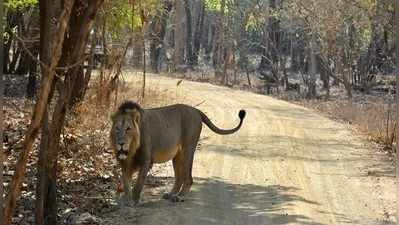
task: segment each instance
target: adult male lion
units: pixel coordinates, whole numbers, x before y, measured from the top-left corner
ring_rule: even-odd
[[[173,159],[173,164],[175,176],[175,183],[171,191],[163,196],[165,199],[169,199],[174,202],[182,201],[184,196],[190,189],[193,183],[192,174],[192,166],[194,154],[202,129],[202,123],[205,123],[213,132],[223,135],[231,134],[239,130],[246,114],[245,110],[240,110],[239,114],[240,122],[236,128],[229,130],[224,130],[215,126],[203,112],[193,107],[180,104],[151,109],[143,109],[137,104],[128,100],[120,106],[117,111],[112,117],[111,141],[114,152],[122,168],[122,179],[125,195],[123,199],[126,202],[133,198],[134,204],[138,203],[145,179],[152,163],[163,163]],[[132,192],[130,187],[132,178],[132,173],[139,171],[136,183]]]

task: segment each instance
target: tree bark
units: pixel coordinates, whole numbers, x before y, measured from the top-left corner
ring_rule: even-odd
[[[141,1],[139,1],[139,6],[141,13],[141,29],[140,31],[141,35],[141,39],[143,50],[143,56],[142,54],[143,61],[143,65],[142,70],[143,74],[142,81],[142,97],[143,101],[145,98],[146,80],[146,46],[144,29],[145,25],[144,11],[144,10],[141,4]]]
[[[3,110],[0,110],[0,135],[1,139],[0,144],[0,204],[0,225],[4,219],[3,214],[3,210],[2,206],[4,201],[3,196],[4,190],[3,183],[4,185],[3,178],[3,172],[4,164],[3,164],[5,157],[4,158],[3,147],[3,127],[4,115]],[[3,45],[4,41],[3,39],[3,35],[0,35],[0,108],[3,109],[4,101],[4,95],[3,97],[4,89],[4,74],[3,74],[5,66],[3,59],[4,58]],[[4,25],[4,21],[3,17],[0,17],[0,34],[3,34],[4,28],[3,23]],[[0,2],[0,15],[4,15],[4,2]]]
[[[247,43],[248,43],[247,39],[247,35],[246,28],[249,16],[248,16],[246,12],[241,12],[240,18],[241,16],[241,18],[239,26],[239,39],[238,44],[239,56],[239,60],[238,64],[241,70],[247,70],[248,64],[247,47],[248,49]]]
[[[279,9],[278,7],[277,0],[269,0],[269,9],[270,9],[268,22],[265,27],[262,58],[259,66],[261,70],[272,70],[274,76],[278,77],[277,73],[278,69],[280,49],[280,21],[277,16],[272,14],[278,13]]]
[[[395,1],[395,13],[396,11],[395,18],[395,24],[394,28],[396,31],[396,52],[396,117],[396,121],[398,124],[399,116],[399,1]],[[398,175],[399,173],[399,130],[397,127],[396,132],[396,175]],[[396,217],[397,221],[399,221],[399,213],[398,211]]]
[[[184,0],[176,0],[175,3],[174,27],[174,70],[177,71],[180,66],[184,65],[184,54],[185,26],[185,22],[183,18],[185,18],[185,15]]]
[[[52,115],[52,119],[49,125],[49,137],[47,143],[47,150],[45,170],[45,186],[44,190],[46,190],[45,201],[45,224],[50,225],[57,224],[57,170],[59,146],[60,137],[63,127],[64,127],[65,117],[70,104],[77,81],[81,80],[83,75],[81,66],[74,66],[64,72],[64,81],[59,90],[58,98]],[[90,1],[88,4],[83,0],[77,0],[72,9],[72,15],[74,15],[69,22],[69,34],[65,40],[63,47],[62,57],[60,61],[60,67],[66,67],[69,65],[73,65],[80,61],[84,57],[84,53],[91,27],[95,19],[97,11],[102,4],[103,0]]]
[[[36,61],[39,55],[40,47],[40,43],[36,41],[35,42],[30,45],[29,44],[29,49],[35,58],[33,58],[29,55],[27,59],[28,69],[28,74],[29,74],[27,87],[26,91],[27,97],[31,99],[35,96],[37,79],[37,68],[38,64]],[[31,22],[29,33],[29,37],[35,37],[40,35],[40,29],[36,29],[41,27],[40,26],[40,13],[38,9],[35,9],[32,14],[30,24]]]
[[[186,58],[187,64],[191,67],[193,66],[194,62],[192,39],[193,39],[192,28],[192,15],[191,11],[190,4],[189,0],[182,0],[184,1],[184,4],[186,19]]]
[[[311,34],[311,39],[309,52],[310,56],[309,55],[310,60],[309,71],[310,78],[309,79],[307,98],[312,98],[316,97],[317,93],[316,92],[316,74],[317,70],[316,51],[316,46],[314,34]]]
[[[195,28],[193,44],[193,63],[194,65],[198,65],[199,56],[199,52],[201,47],[202,36],[204,27],[205,9],[205,5],[204,2],[198,0],[197,7],[200,7],[197,22]]]
[[[151,31],[150,38],[151,36],[150,50],[151,68],[155,73],[159,73],[159,72],[161,49],[164,48],[163,43],[165,36],[166,32],[167,20],[172,9],[173,5],[171,1],[167,0],[166,0],[162,3],[163,5],[162,10],[159,12],[160,16],[156,15],[153,20],[151,24]]]
[[[45,207],[46,209],[45,201],[45,197],[48,191],[46,188],[48,186],[46,182],[47,181],[46,177],[46,169],[45,164],[47,161],[47,153],[48,151],[47,144],[49,136],[48,120],[48,109],[46,109],[41,130],[40,146],[38,163],[37,174],[36,192],[35,213],[35,225],[44,225],[45,219]]]
[[[225,61],[224,55],[225,57],[225,12],[226,0],[221,0],[221,10],[220,14],[218,18],[217,30],[217,34],[216,38],[217,38],[215,45],[213,59],[213,63],[215,70],[215,78],[220,78],[224,76],[223,71],[223,69],[225,64],[224,59]]]
[[[47,152],[47,146],[44,144],[47,142],[49,134],[48,127],[48,117],[47,106],[45,106],[45,112],[44,112],[42,128],[41,133],[41,139],[39,155],[38,168],[36,189],[35,218],[36,225],[44,225],[45,196],[47,192],[45,189],[47,185],[46,186],[45,171],[45,163],[47,160],[46,156]],[[53,7],[51,7],[54,2],[51,0],[39,0],[40,18],[40,58],[41,62],[45,65],[50,65],[51,50],[52,46],[50,45],[51,41],[51,22]],[[46,67],[42,66],[42,71],[46,71]],[[50,90],[49,99],[53,98]],[[53,85],[51,85],[51,89],[53,89]]]
[[[23,181],[28,157],[33,145],[33,143],[36,138],[41,125],[45,110],[48,103],[48,99],[55,73],[55,69],[61,56],[62,45],[64,41],[65,33],[70,17],[70,15],[74,0],[64,0],[64,8],[59,20],[57,31],[52,42],[55,45],[51,52],[52,58],[50,64],[43,71],[43,78],[40,93],[37,101],[35,105],[30,125],[24,139],[21,152],[16,166],[15,173],[12,179],[9,192],[7,195],[4,207],[4,217],[1,225],[10,225],[12,216],[15,210],[16,204],[16,200],[20,193],[22,181]]]
[[[207,27],[206,37],[203,44],[205,51],[205,60],[206,62],[210,62],[211,58],[211,54],[213,49],[215,45],[216,33],[216,26],[214,22],[214,15],[210,15],[208,14],[206,19],[206,23],[204,24],[209,24],[205,27]]]

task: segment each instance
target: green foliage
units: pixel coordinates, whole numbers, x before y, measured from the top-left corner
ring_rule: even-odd
[[[207,9],[207,10],[214,11],[220,11],[221,7],[221,1],[219,0],[205,0],[205,5]]]
[[[105,8],[103,16],[106,18],[107,24],[107,31],[109,32],[113,39],[120,39],[126,37],[126,33],[133,30],[140,30],[142,25],[142,16],[141,12],[144,12],[145,17],[152,17],[160,7],[160,4],[158,0],[152,0],[142,1],[140,5],[138,0],[133,2],[128,0],[114,0],[116,1],[111,1],[103,8]]]
[[[21,9],[29,7],[32,7],[38,4],[38,0],[5,0],[5,6],[9,9],[14,10]]]
[[[359,5],[363,8],[367,10],[371,10],[376,7],[378,0],[360,0],[359,3]]]

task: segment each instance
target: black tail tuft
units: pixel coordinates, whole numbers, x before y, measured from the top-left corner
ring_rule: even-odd
[[[246,111],[244,110],[240,110],[239,112],[239,116],[240,120],[243,120],[244,119],[246,115]]]

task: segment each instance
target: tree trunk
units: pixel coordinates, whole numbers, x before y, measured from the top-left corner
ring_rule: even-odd
[[[89,83],[91,78],[93,69],[95,69],[96,66],[95,53],[96,44],[98,40],[98,32],[97,25],[94,25],[93,31],[94,29],[93,35],[91,41],[91,46],[87,69],[86,69],[83,82],[84,82],[84,84],[81,90],[79,101],[82,101],[85,95],[88,88]]]
[[[396,38],[395,36],[396,42],[396,92],[396,117],[397,121],[396,121],[398,124],[399,112],[399,32],[396,32]],[[397,127],[396,132],[396,174],[399,174],[399,130]],[[394,30],[399,31],[399,1],[395,1],[395,3],[394,7],[396,13],[395,16],[395,23]],[[399,219],[399,213],[397,213],[397,222]]]
[[[328,99],[330,96],[330,78],[329,71],[326,70],[329,68],[325,68],[329,66],[324,64],[319,54],[317,57],[317,65],[319,69],[320,73],[320,79],[321,79],[323,84],[323,88],[326,92],[325,98]]]
[[[169,16],[169,14],[173,6],[172,2],[168,0],[163,1],[163,5],[162,10],[159,12],[160,16],[156,15],[153,20],[151,24],[151,28],[150,38],[151,36],[150,50],[151,68],[155,73],[159,73],[160,61],[161,49],[166,47],[163,44],[166,32],[167,20]]]
[[[71,108],[78,103],[83,101],[88,87],[91,76],[92,71],[95,66],[95,51],[97,40],[97,30],[98,29],[94,28],[93,36],[91,38],[91,45],[89,54],[87,60],[88,58],[88,64],[85,71],[83,65],[79,65],[77,71],[77,80],[73,90],[71,98],[69,102],[69,108]],[[85,53],[82,57],[86,57]]]
[[[316,92],[316,75],[317,69],[316,52],[315,39],[314,34],[310,34],[312,35],[311,39],[309,52],[310,56],[309,55],[310,60],[309,71],[310,78],[309,79],[307,98],[312,98],[316,97],[317,93]]]
[[[269,3],[269,11],[270,9],[268,21],[264,33],[263,51],[260,66],[260,70],[272,70],[273,75],[277,77],[278,75],[279,54],[280,54],[279,50],[280,46],[280,19],[278,19],[278,15],[273,15],[280,12],[277,4],[277,0],[270,0]]]
[[[4,46],[3,53],[3,58],[2,63],[3,61],[3,67],[2,71],[4,74],[8,74],[9,72],[8,68],[9,60],[11,52],[12,39],[11,38],[7,38],[9,39],[4,43],[4,39],[3,41],[4,45],[2,47]],[[3,37],[2,35],[1,39],[3,39]]]
[[[207,23],[204,24],[208,24],[207,29],[205,42],[204,46],[205,50],[205,60],[206,62],[210,62],[211,58],[211,54],[213,49],[215,45],[216,33],[216,27],[213,21],[210,17],[212,16],[208,15],[207,19]]]
[[[37,79],[37,62],[32,59],[30,59],[29,62],[30,65],[29,70],[29,74],[27,88],[26,92],[27,96],[29,99],[33,99],[35,95]]]
[[[48,67],[42,70],[43,74],[41,90],[33,111],[32,119],[22,145],[22,150],[18,159],[15,172],[10,185],[9,193],[7,194],[6,201],[4,205],[4,218],[1,225],[11,225],[11,219],[15,210],[17,197],[19,196],[22,182],[24,178],[28,157],[38,133],[45,111],[49,98],[48,100],[55,73],[55,69],[61,56],[61,51],[66,29],[69,22],[70,15],[74,0],[64,0],[64,9],[60,16],[58,27],[53,40],[50,42],[54,44],[51,52],[52,57]],[[44,48],[48,46],[40,46]],[[50,43],[45,44],[49,45]]]
[[[139,68],[142,67],[143,63],[143,51],[144,51],[142,43],[142,39],[141,34],[137,33],[136,32],[134,36],[133,47],[133,54],[132,59],[133,63],[132,63],[135,68]]]
[[[345,89],[347,93],[348,98],[351,99],[352,97],[352,86],[350,82],[348,71],[345,70],[345,66],[346,64],[344,60],[344,51],[342,47],[341,46],[338,50],[337,55],[338,58],[337,63],[337,70],[338,74],[342,77],[343,84]]]
[[[3,163],[5,159],[5,157],[3,153],[3,128],[4,114],[3,110],[0,110],[0,136],[2,140],[1,142],[0,140],[0,204],[0,224],[2,224],[4,219],[3,214],[3,208],[2,206],[4,202],[3,196],[4,190],[3,183],[4,185],[3,178],[3,171],[4,165]],[[1,108],[3,108],[4,102],[4,95],[3,97],[4,89],[4,78],[3,74],[5,66],[3,59],[4,58],[3,45],[4,42],[3,37],[5,35],[1,35],[0,38],[0,104]],[[4,4],[2,1],[0,4],[0,15],[4,15]],[[0,34],[4,34],[4,26],[0,26]],[[0,17],[0,24],[3,25],[4,23],[4,17]]]
[[[224,59],[225,53],[225,12],[226,0],[221,0],[221,9],[220,14],[218,17],[217,31],[217,35],[216,37],[217,39],[215,45],[213,57],[213,63],[215,70],[215,78],[218,79],[223,78],[225,74],[224,75],[223,70],[225,63],[225,57]]]
[[[75,87],[78,81],[81,81],[83,75],[81,66],[75,66],[64,72],[64,81],[62,86],[59,90],[58,98],[52,115],[52,119],[49,125],[49,136],[47,144],[47,159],[45,167],[45,174],[44,176],[46,180],[44,190],[48,191],[45,197],[45,203],[46,209],[44,218],[47,225],[57,224],[57,169],[59,146],[60,137],[64,124],[66,114],[73,96],[73,92],[76,91]],[[97,11],[104,0],[91,1],[87,5],[84,0],[79,0],[75,2],[72,11],[72,15],[81,15],[79,16],[73,16],[69,22],[69,34],[64,42],[62,56],[60,63],[60,67],[66,67],[69,65],[73,65],[80,61],[84,57],[84,53],[91,27],[95,19]]]
[[[141,37],[141,41],[143,49],[143,56],[142,54],[143,61],[143,65],[142,70],[143,74],[142,89],[142,97],[143,101],[145,98],[146,80],[146,46],[144,29],[146,24],[145,25],[145,20],[143,14],[144,13],[142,13],[141,24],[141,31],[140,29]],[[143,12],[144,9],[142,8],[141,1],[139,1],[139,7],[141,11],[141,12]]]
[[[47,145],[45,145],[47,141],[49,136],[48,123],[48,118],[47,105],[45,108],[41,133],[41,139],[39,155],[38,168],[36,190],[36,202],[35,215],[36,225],[44,225],[45,219],[45,197],[47,193],[46,187],[45,166],[45,162],[47,162]],[[40,58],[41,62],[45,65],[50,65],[50,56],[51,47],[49,43],[51,43],[51,19],[53,15],[53,9],[55,9],[51,5],[55,3],[51,0],[42,0],[39,2],[40,16]],[[50,91],[49,98],[50,100],[52,97],[52,91]],[[47,69],[42,66],[42,71],[45,71]],[[55,85],[51,85],[51,89],[55,89],[52,87]]]
[[[183,18],[185,18],[184,0],[176,0],[175,3],[174,27],[174,70],[177,71],[183,64],[184,66],[184,59],[185,27],[185,22]]]
[[[16,54],[13,54],[10,62],[8,67],[8,71],[11,75],[11,73],[15,73],[16,68],[18,60],[21,58],[22,52],[22,47],[19,47],[20,43],[16,41],[14,43],[13,41],[12,51]]]
[[[189,0],[182,0],[184,1],[184,4],[186,19],[186,61],[191,69],[194,63],[193,48],[192,40],[193,38],[192,29],[192,17],[190,4]]]
[[[16,43],[13,39],[13,30],[15,30],[18,25],[18,22],[22,15],[20,10],[8,10],[7,13],[6,20],[6,24],[4,32],[6,33],[8,37],[7,42],[5,42],[4,49],[5,54],[3,60],[4,64],[3,65],[3,70],[6,74],[10,73],[10,66],[11,50],[15,44]],[[15,49],[13,49],[13,53],[15,53]]]
[[[47,210],[45,202],[45,197],[48,192],[46,189],[47,186],[46,181],[47,181],[46,174],[46,169],[45,164],[47,161],[47,155],[48,151],[47,144],[49,136],[48,117],[48,108],[46,107],[41,130],[40,148],[39,153],[39,157],[37,167],[37,176],[36,191],[35,214],[35,225],[44,225],[45,219],[45,215],[48,215]]]
[[[199,53],[201,46],[201,39],[204,27],[205,9],[205,5],[202,1],[198,1],[196,5],[198,8],[199,13],[197,21],[195,28],[193,44],[193,61],[194,65],[198,65],[199,57]]]
[[[247,35],[246,28],[249,16],[248,16],[246,12],[243,12],[242,11],[240,19],[241,17],[239,28],[239,39],[238,44],[239,56],[239,60],[238,64],[241,70],[246,70],[248,66],[248,55],[247,57],[248,52],[247,39]]]
[[[27,56],[28,71],[27,69],[27,71],[29,75],[28,79],[27,90],[27,97],[31,99],[35,96],[36,87],[37,79],[37,70],[38,62],[37,64],[36,60],[38,57],[40,49],[40,45],[36,40],[35,42],[28,45],[29,46],[29,50],[32,54],[34,58],[33,59],[31,55]],[[38,9],[35,9],[32,14],[30,24],[29,35],[30,39],[40,35],[40,22],[40,17],[39,13],[40,13]]]

